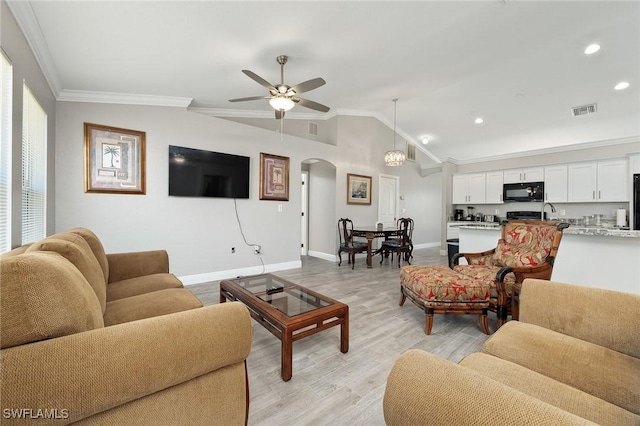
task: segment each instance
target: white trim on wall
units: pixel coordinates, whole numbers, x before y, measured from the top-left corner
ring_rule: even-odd
[[[297,261],[286,262],[268,265],[264,265],[264,271],[262,266],[257,266],[221,271],[192,275],[182,276],[178,277],[184,285],[192,285],[232,278],[251,275],[301,268],[302,262],[299,260]]]
[[[314,257],[333,262],[338,262],[338,259],[337,255],[333,254],[329,254],[316,251],[309,250],[308,253],[309,256]]]

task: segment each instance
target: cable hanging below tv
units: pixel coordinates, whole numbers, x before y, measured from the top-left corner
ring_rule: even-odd
[[[170,145],[168,158],[169,170],[169,196],[233,198],[249,199],[250,165],[249,157]]]

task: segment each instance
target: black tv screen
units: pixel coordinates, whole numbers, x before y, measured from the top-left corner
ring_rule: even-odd
[[[206,197],[238,198],[249,199],[249,185],[250,161],[248,157],[169,145],[169,196]]]

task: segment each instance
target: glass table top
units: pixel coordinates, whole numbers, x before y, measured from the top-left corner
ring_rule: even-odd
[[[332,305],[333,302],[324,298],[320,295],[305,288],[279,278],[273,275],[265,274],[238,278],[231,281],[250,292],[263,301],[270,304],[275,308],[290,317],[312,311],[316,309]]]

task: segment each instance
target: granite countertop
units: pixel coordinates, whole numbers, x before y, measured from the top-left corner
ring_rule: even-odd
[[[634,238],[640,238],[640,231],[636,230],[627,230],[616,228],[597,227],[595,226],[592,227],[584,226],[571,225],[562,232],[567,235],[603,236]],[[481,222],[472,222],[460,226],[460,228],[468,229],[491,230],[499,230],[501,225],[497,223]]]

